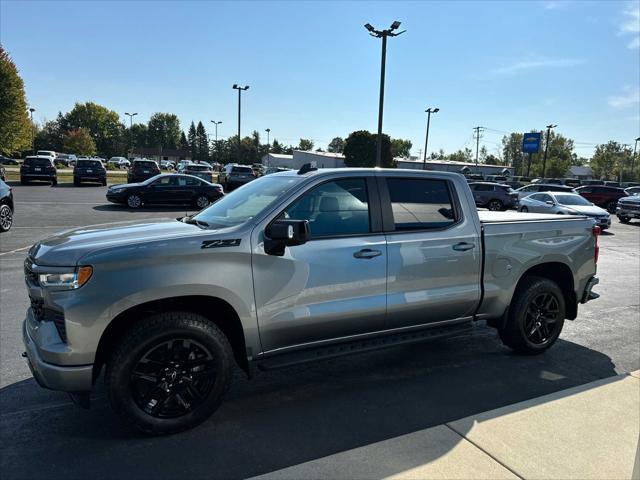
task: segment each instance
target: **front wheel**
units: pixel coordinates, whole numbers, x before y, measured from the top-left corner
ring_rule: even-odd
[[[190,312],[164,312],[142,320],[131,329],[112,356],[107,369],[105,379],[109,400],[113,408],[125,422],[146,433],[159,435],[174,433],[191,428],[207,419],[219,406],[231,383],[233,360],[232,349],[225,335],[213,324],[204,317]]]
[[[490,201],[488,205],[488,209],[492,211],[499,211],[503,210],[503,203],[499,200],[495,199]]]
[[[531,355],[541,353],[555,343],[563,327],[565,316],[565,302],[563,293],[556,283],[546,278],[532,276],[522,280],[515,293],[510,307],[506,324],[499,329],[499,335],[504,344],[518,353]]]
[[[10,206],[6,204],[2,204],[0,207],[0,231],[3,232],[9,231],[12,225],[13,212]]]
[[[624,224],[626,224],[630,222],[630,217],[618,216],[619,221]]]
[[[617,201],[610,201],[606,206],[606,210],[611,214],[616,213]]]
[[[142,200],[139,195],[136,194],[132,194],[127,197],[127,205],[131,208],[136,209],[141,207],[142,205]]]
[[[520,209],[520,212],[527,213],[529,211],[527,207],[526,206],[522,206]]]

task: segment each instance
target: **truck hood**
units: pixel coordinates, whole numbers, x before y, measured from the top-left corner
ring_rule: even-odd
[[[636,195],[629,196],[620,198],[617,202],[621,203],[640,204],[640,195],[636,193]]]
[[[75,266],[84,255],[102,248],[130,245],[145,242],[162,240],[201,233],[203,229],[195,225],[167,218],[145,222],[133,221],[113,224],[88,226],[61,232],[37,243],[29,250],[29,255],[36,264],[52,266]]]

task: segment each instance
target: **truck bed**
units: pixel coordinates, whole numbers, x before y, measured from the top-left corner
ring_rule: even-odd
[[[543,214],[537,213],[524,213],[512,211],[497,212],[493,211],[486,211],[479,210],[478,213],[481,224],[524,222],[549,221],[555,221],[584,219],[584,216],[576,215]]]

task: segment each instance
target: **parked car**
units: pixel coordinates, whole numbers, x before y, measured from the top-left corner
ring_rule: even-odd
[[[222,185],[209,183],[191,175],[175,174],[161,174],[139,183],[122,184],[109,187],[106,196],[107,200],[114,203],[125,204],[131,208],[138,208],[150,204],[190,204],[202,209],[223,196]]]
[[[604,181],[602,180],[581,180],[581,184],[582,186],[599,185],[604,185]]]
[[[43,150],[39,150],[36,152],[36,156],[40,156],[49,157],[53,159],[54,160],[56,159],[57,155],[55,151]]]
[[[266,169],[264,175],[267,175],[280,172],[286,171],[290,171],[291,169],[283,167],[269,167],[267,168]]]
[[[203,163],[191,163],[185,165],[182,171],[182,173],[195,176],[204,180],[211,183],[213,179],[213,175],[211,167],[207,164]]]
[[[77,159],[76,155],[70,154],[57,154],[57,155],[54,160],[54,164],[60,164],[66,167],[72,166],[75,162]]]
[[[160,168],[164,170],[173,170],[175,169],[175,165],[174,162],[167,160],[161,160],[160,163]]]
[[[6,174],[4,166],[1,166],[0,164],[0,180],[5,181],[6,181]]]
[[[621,186],[619,182],[615,181],[604,181],[604,186],[621,188]]]
[[[517,206],[518,200],[518,196],[516,192],[507,185],[488,182],[476,182],[469,183],[475,202],[478,207],[484,207],[494,211],[506,210]]]
[[[609,213],[605,210],[596,206],[577,193],[551,192],[540,192],[529,195],[521,200],[519,210],[523,212],[558,214],[581,215],[585,215],[594,219],[601,229],[608,229],[611,225],[611,221]]]
[[[5,183],[4,180],[0,180],[0,232],[5,232],[11,229],[13,218],[14,206],[13,199],[12,188]]]
[[[251,167],[249,166],[234,164],[229,164],[224,166],[224,167],[219,174],[218,180],[224,187],[225,191],[229,191],[236,187],[241,186],[249,182],[253,181],[256,177]]]
[[[485,179],[483,175],[481,174],[467,174],[465,175],[467,182],[484,181]]]
[[[143,159],[135,159],[128,170],[127,179],[128,183],[138,183],[155,176],[161,173],[160,169],[155,161]]]
[[[579,187],[581,185],[581,181],[580,179],[572,178],[564,178],[563,180],[563,184],[567,186],[571,186],[573,188]]]
[[[229,194],[196,215],[174,220],[149,220],[136,224],[82,228],[42,240],[31,248],[24,262],[26,289],[32,303],[24,321],[23,336],[27,358],[37,383],[50,389],[71,392],[78,403],[88,406],[92,386],[104,370],[106,397],[122,419],[146,433],[163,434],[184,430],[203,422],[218,408],[232,381],[235,364],[249,373],[251,363],[266,369],[469,332],[478,319],[497,329],[503,343],[520,354],[540,354],[556,343],[566,319],[576,319],[579,305],[595,298],[599,229],[586,217],[476,211],[472,194],[463,178],[455,173],[386,169],[314,169],[307,165],[300,170],[264,176]]]
[[[629,223],[631,219],[636,219],[640,218],[640,194],[634,194],[629,196],[620,198],[617,204],[616,213],[618,218],[621,223]],[[640,188],[640,187],[630,187],[633,188]]]
[[[488,182],[503,184],[504,185],[510,179],[506,176],[502,175],[487,175],[485,179]]]
[[[636,195],[640,194],[640,186],[634,186],[624,189],[624,190],[627,195]]]
[[[99,183],[105,187],[107,184],[107,172],[102,162],[96,159],[81,159],[77,161],[73,171],[73,179],[74,185],[78,186],[85,182]]]
[[[34,180],[41,181],[46,181],[51,183],[51,185],[57,185],[57,172],[55,167],[53,158],[50,156],[30,156],[25,158],[20,168],[20,182],[24,185]]]
[[[622,182],[620,185],[621,187],[626,189],[632,187],[640,187],[640,183],[638,182]]]
[[[572,193],[575,191],[572,187],[555,184],[550,184],[532,183],[516,190],[519,200],[533,193],[545,191],[567,192]]]
[[[577,188],[575,191],[584,197],[588,200],[596,205],[606,209],[610,213],[616,213],[617,201],[627,195],[623,189],[615,187],[601,186],[595,185],[597,186],[585,186]]]
[[[125,169],[130,167],[131,163],[126,157],[111,157],[108,162],[108,164],[113,166],[113,167],[121,169]]]
[[[4,156],[0,155],[0,164],[3,165],[20,165],[20,162],[17,160]]]

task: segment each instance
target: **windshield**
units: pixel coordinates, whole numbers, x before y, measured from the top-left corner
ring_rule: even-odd
[[[555,196],[556,200],[559,204],[566,205],[586,206],[590,206],[593,204],[587,200],[583,197],[579,195],[560,195],[556,194]]]
[[[232,172],[235,173],[252,173],[252,169],[249,167],[241,167],[236,166],[232,167]]]
[[[262,177],[241,187],[222,198],[192,218],[206,223],[212,228],[223,228],[241,224],[255,217],[273,204],[278,198],[284,194],[300,181],[300,177],[286,176],[269,177]]]
[[[197,171],[209,171],[210,169],[210,167],[203,165],[188,165],[186,168],[186,170]]]
[[[51,166],[51,161],[47,159],[35,158],[26,158],[24,161],[24,165],[27,166],[37,166],[41,167],[46,166]]]

